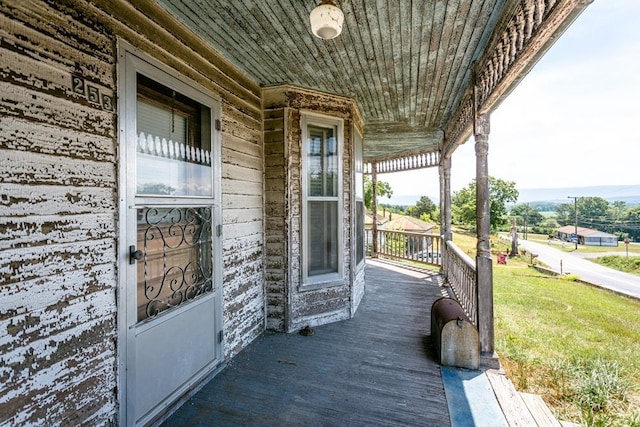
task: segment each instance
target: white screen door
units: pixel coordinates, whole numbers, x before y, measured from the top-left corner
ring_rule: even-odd
[[[121,120],[121,194],[125,195],[121,202],[121,271],[125,272],[121,287],[121,333],[126,342],[119,354],[125,365],[121,377],[125,384],[123,416],[127,425],[145,424],[156,417],[195,383],[211,372],[222,360],[221,248],[219,232],[220,214],[220,143],[216,123],[220,114],[219,103],[194,85],[175,77],[161,65],[144,60],[127,47],[122,54]]]

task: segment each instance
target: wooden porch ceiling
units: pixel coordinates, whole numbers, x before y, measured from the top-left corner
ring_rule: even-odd
[[[473,75],[489,70],[487,98],[529,43],[547,20],[554,20],[554,25],[543,36],[528,59],[533,64],[555,33],[575,17],[573,11],[589,0],[419,0],[338,0],[345,17],[342,35],[330,41],[320,40],[310,33],[309,14],[319,1],[313,0],[156,0],[160,5],[261,86],[292,84],[353,97],[361,107],[365,122],[365,158],[370,160],[442,150],[445,145],[445,134],[450,144],[458,144],[470,131],[470,118],[467,106]],[[529,70],[527,66],[517,68],[509,81],[516,82]],[[499,88],[498,98],[512,89],[511,83]]]

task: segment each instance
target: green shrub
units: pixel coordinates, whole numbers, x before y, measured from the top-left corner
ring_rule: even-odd
[[[594,260],[597,263],[608,267],[614,269],[621,271],[640,275],[640,257],[636,256],[629,257],[614,255],[608,256],[600,257]]]

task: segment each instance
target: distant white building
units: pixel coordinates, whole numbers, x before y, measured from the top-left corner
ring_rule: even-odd
[[[577,230],[577,235],[578,243],[589,246],[618,246],[618,237],[615,235],[588,228],[578,227]],[[576,227],[568,225],[570,226],[559,227],[557,231],[557,238],[561,240],[572,242],[576,233]]]

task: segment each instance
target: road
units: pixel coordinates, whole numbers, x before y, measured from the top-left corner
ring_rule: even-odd
[[[518,239],[519,246],[534,254],[538,254],[538,259],[552,270],[561,273],[561,264],[563,274],[570,274],[578,276],[583,281],[627,295],[640,298],[640,277],[608,268],[597,264],[567,252],[564,252],[551,246],[526,240]]]

